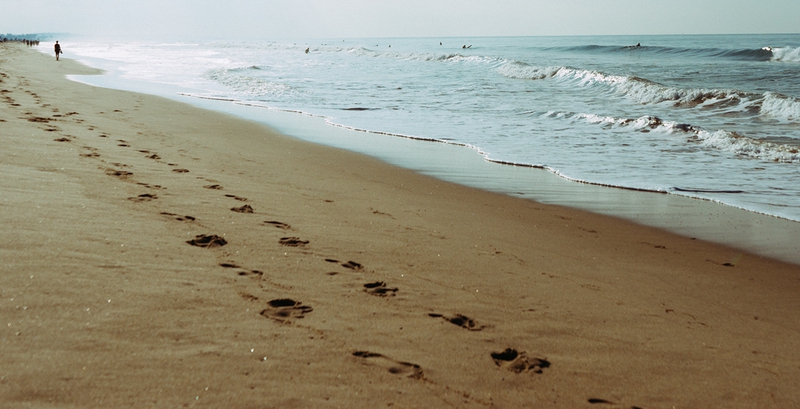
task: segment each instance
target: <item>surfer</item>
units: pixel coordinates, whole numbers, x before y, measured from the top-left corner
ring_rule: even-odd
[[[61,49],[61,47],[57,40],[54,46],[54,49],[57,62],[59,59],[59,55],[63,53]]]

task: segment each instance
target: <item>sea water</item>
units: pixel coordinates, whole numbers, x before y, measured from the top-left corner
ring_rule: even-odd
[[[199,42],[114,42],[87,40],[66,41],[66,54],[109,71],[112,76],[195,98],[212,99],[321,117],[331,126],[361,131],[376,138],[397,137],[423,140],[414,146],[424,151],[430,140],[463,146],[499,166],[524,166],[544,169],[568,180],[603,186],[661,192],[705,199],[760,213],[800,222],[800,34],[782,35],[540,37],[462,38],[415,38],[203,41]]]

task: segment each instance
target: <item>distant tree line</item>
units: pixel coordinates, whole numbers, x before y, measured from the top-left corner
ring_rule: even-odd
[[[52,37],[52,34],[24,34],[20,35],[16,34],[6,34],[4,35],[0,35],[0,42],[18,42],[26,44],[28,46],[35,46],[39,45],[40,41],[46,40]]]
[[[18,42],[23,43],[29,47],[35,46],[39,46],[40,40],[23,39],[17,38],[7,38],[5,37],[1,39],[3,43],[10,42]]]

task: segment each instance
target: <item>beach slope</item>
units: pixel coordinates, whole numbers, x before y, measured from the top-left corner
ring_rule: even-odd
[[[250,408],[439,408],[584,408],[799,407],[800,399],[800,267],[612,218],[449,184],[352,153],[298,141],[256,124],[158,97],[93,87],[65,80],[66,74],[90,74],[95,71],[64,58],[60,61],[13,43],[0,45],[0,221],[5,235],[0,244],[0,406],[7,408],[223,407]]]

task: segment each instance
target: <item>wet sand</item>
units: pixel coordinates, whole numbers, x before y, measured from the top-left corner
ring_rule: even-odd
[[[63,75],[93,72],[65,58],[60,61],[17,45],[0,45],[0,173],[0,223],[7,233],[0,247],[0,407],[222,407],[265,408],[484,407],[628,408],[715,407],[798,407],[800,371],[800,267],[600,215],[449,184],[363,156],[285,137],[261,125],[154,96],[97,88],[67,81]]]

